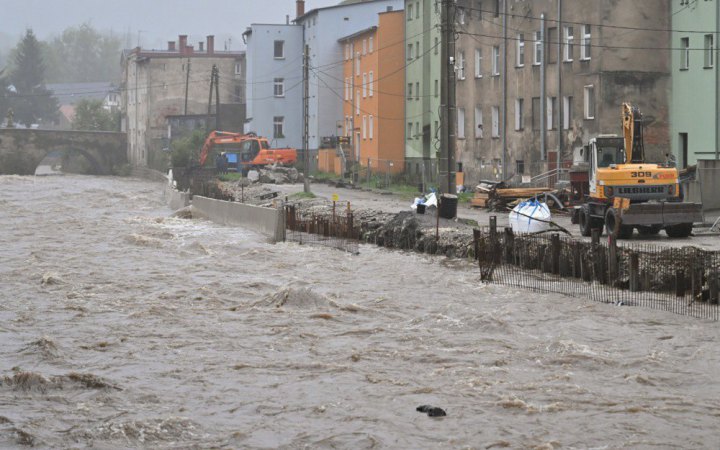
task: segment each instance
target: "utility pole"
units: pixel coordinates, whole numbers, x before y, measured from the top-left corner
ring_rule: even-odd
[[[455,175],[456,127],[456,102],[455,95],[456,87],[455,56],[455,0],[443,0],[442,5],[441,19],[442,23],[443,43],[441,47],[441,94],[442,124],[440,174],[440,190],[453,195],[456,191]]]
[[[502,177],[502,181],[506,181],[508,177],[507,170],[507,100],[508,90],[507,86],[508,82],[508,36],[507,19],[508,15],[507,4],[507,0],[503,0],[503,15],[502,19],[503,41],[503,58],[502,81],[502,95],[503,99],[502,108],[501,126],[502,132],[502,157],[501,162],[502,166],[501,171]]]
[[[209,133],[210,131],[210,122],[212,102],[213,91],[215,79],[215,71],[216,67],[214,64],[211,71],[210,84],[208,102],[207,116],[206,123],[206,132]]]
[[[184,107],[184,115],[187,115],[188,111],[188,101],[189,83],[191,67],[191,61],[189,57],[187,60],[186,82],[185,90]]]
[[[310,193],[309,172],[309,166],[310,162],[309,153],[309,77],[309,46],[305,44],[304,51],[304,65],[303,70],[304,92],[303,100],[304,98],[304,133],[303,140],[304,182],[304,193]]]
[[[216,130],[221,130],[221,108],[219,92],[219,85],[220,81],[219,70],[216,65],[214,67],[215,85],[216,109]]]
[[[563,66],[562,57],[562,35],[563,31],[562,18],[562,0],[558,0],[558,8],[557,13],[558,17],[557,28],[557,61],[558,77],[557,81],[558,85],[557,102],[558,107],[557,110],[558,114],[557,123],[557,136],[558,142],[556,168],[556,185],[560,180],[561,163],[563,148],[563,133],[562,124],[563,126],[562,109],[563,98],[562,91],[562,70]]]

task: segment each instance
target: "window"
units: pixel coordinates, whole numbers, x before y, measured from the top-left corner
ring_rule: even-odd
[[[360,76],[360,52],[357,52],[356,55],[356,65],[355,63],[356,69],[356,76]]]
[[[563,129],[568,130],[571,128],[572,121],[573,105],[573,96],[563,96]]]
[[[591,25],[582,25],[582,31],[581,54],[581,60],[587,60],[591,59]]]
[[[464,80],[465,78],[465,55],[463,51],[461,51],[458,55],[458,62],[457,75],[459,80]]]
[[[552,130],[556,129],[555,123],[553,119],[557,117],[557,97],[546,97],[547,104],[546,102],[547,114],[547,119],[546,126],[547,130]]]
[[[408,43],[407,46],[407,58],[408,60],[412,60],[413,56],[413,45],[412,43]]]
[[[374,75],[372,71],[370,71],[368,75],[369,78],[368,81],[369,96],[372,97],[374,92]]]
[[[420,15],[420,1],[416,2],[415,9],[416,14],[415,18],[418,19],[419,19]]]
[[[515,102],[515,131],[519,131],[523,130],[524,126],[523,121],[523,103],[524,103],[522,98],[518,98]]]
[[[465,9],[461,7],[458,7],[457,10],[457,22],[462,25],[466,24],[465,23]]]
[[[350,92],[351,90],[349,80],[347,77],[344,82],[344,98],[346,101],[350,99]]]
[[[436,119],[436,121],[434,121],[434,136],[436,140],[438,138],[439,128],[439,123]]]
[[[356,99],[358,100],[356,103],[356,115],[359,116],[360,114],[360,90],[356,90]]]
[[[367,116],[363,115],[362,118],[362,138],[365,139],[367,138]]]
[[[368,40],[364,39],[362,41],[362,54],[364,57],[367,53],[367,41]]]
[[[482,71],[481,73],[482,65],[482,50],[480,49],[475,49],[475,78],[482,78]]]
[[[516,160],[516,175],[523,175],[524,173],[524,161],[522,160]]]
[[[681,65],[680,70],[689,70],[689,58],[690,54],[689,43],[689,39],[689,37],[681,38]]]
[[[439,49],[439,39],[440,38],[436,37],[434,39],[434,54],[437,55],[438,55]]]
[[[465,108],[458,108],[457,113],[457,139],[465,139]]]
[[[500,75],[499,70],[499,57],[500,53],[499,50],[499,46],[493,46],[492,49],[492,75],[494,76],[498,76]]]
[[[366,98],[367,96],[367,74],[365,73],[363,73],[362,78],[362,88],[363,98]]]
[[[573,61],[573,44],[574,40],[573,27],[569,26],[564,26],[563,51],[563,59],[565,62],[569,62]]]
[[[540,106],[540,97],[533,97],[531,104],[531,112],[532,128],[535,132],[541,130],[541,116],[542,112]]]
[[[351,59],[351,55],[350,44],[345,43],[345,58],[346,60],[350,60]]]
[[[500,0],[494,0],[494,17],[499,17],[500,9]]]
[[[713,41],[714,36],[711,34],[707,34],[704,38],[705,45],[704,52],[705,56],[705,60],[704,67],[706,68],[710,68],[714,67],[714,39]]]
[[[373,51],[373,43],[374,39],[371,35],[371,37],[369,37],[368,46],[368,53],[372,53]]]
[[[412,100],[413,96],[413,84],[411,81],[407,86],[407,96],[408,100]]]
[[[242,101],[242,90],[241,86],[235,86],[235,93],[234,98],[236,102],[241,103]]]
[[[418,40],[415,45],[415,57],[418,58],[420,57],[420,43]]]
[[[369,139],[373,139],[374,135],[374,120],[372,115],[370,115],[368,120],[369,124],[368,126],[369,130]]]
[[[274,96],[277,97],[284,97],[284,79],[282,78],[274,78]]]
[[[235,63],[234,71],[235,75],[241,75],[242,73],[242,64],[238,62],[239,63]]]
[[[474,5],[474,10],[476,14],[476,18],[479,20],[482,20],[482,1],[480,0],[475,0]],[[472,15],[472,10],[469,14],[469,18],[472,19],[473,13]]]
[[[542,32],[538,31],[534,33],[534,50],[533,55],[534,53],[533,65],[540,65],[542,61],[542,54],[543,50],[541,38],[541,33]]]
[[[413,126],[412,122],[408,122],[407,133],[407,137],[405,137],[409,140],[412,139],[412,132]]]
[[[558,40],[557,38],[558,34],[557,28],[548,28],[546,39],[546,44],[545,48],[550,49],[554,48],[554,44],[557,44]],[[545,56],[548,63],[555,63],[557,58],[557,52],[549,50],[551,51],[546,52]]]
[[[415,83],[415,99],[418,100],[420,99],[420,83],[419,81]]]
[[[594,85],[589,85],[584,87],[584,115],[585,119],[590,120],[595,119],[595,102]]]
[[[407,21],[411,21],[413,17],[413,5],[412,3],[408,3],[406,10],[407,17]]]
[[[284,122],[284,117],[282,116],[275,116],[273,119],[273,137],[277,139],[278,138],[284,138],[283,126]]]
[[[439,82],[436,78],[434,81],[434,96],[437,98],[439,95]]]
[[[418,139],[422,138],[422,135],[420,131],[420,124],[421,123],[417,122],[415,124],[415,135]]]
[[[524,34],[517,34],[517,40],[516,42],[517,50],[516,67],[523,67],[524,65],[525,43],[524,38]]]
[[[492,114],[492,134],[491,134],[493,138],[498,138],[499,136],[499,107],[497,106],[492,106],[491,112]]]
[[[284,59],[284,41],[280,40],[276,40],[275,42],[274,40],[274,58],[277,59]]]
[[[475,108],[475,117],[474,121],[475,125],[474,130],[475,128],[474,134],[475,138],[483,138],[483,122],[482,109],[480,105],[476,105]]]

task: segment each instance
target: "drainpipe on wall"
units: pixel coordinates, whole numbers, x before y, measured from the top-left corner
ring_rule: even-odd
[[[558,55],[557,59],[558,77],[558,94],[557,92],[558,116],[557,120],[558,126],[558,138],[556,164],[557,172],[557,176],[556,180],[559,181],[561,165],[561,160],[563,147],[562,124],[563,126],[562,109],[562,104],[563,100],[562,91],[562,29],[562,0],[558,0],[558,21],[557,36],[558,40],[557,47]]]
[[[542,112],[542,99],[546,98],[546,79],[545,48],[546,44],[545,39],[545,13],[541,14],[540,40],[541,44],[540,46],[541,50],[540,61],[540,96],[541,100],[540,104]],[[540,146],[541,160],[547,160],[546,147],[546,123],[545,114],[540,114]]]
[[[503,71],[502,76],[503,80],[502,93],[503,100],[502,109],[502,172],[502,181],[507,180],[507,172],[506,168],[507,158],[507,96],[507,56],[508,52],[507,45],[507,0],[503,0],[503,17],[502,21],[503,35]]]

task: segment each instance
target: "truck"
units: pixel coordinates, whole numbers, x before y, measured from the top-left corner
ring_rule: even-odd
[[[581,161],[571,169],[572,191],[582,193],[583,200],[573,209],[572,223],[579,225],[582,236],[589,236],[593,228],[605,229],[607,234],[617,239],[630,239],[635,229],[642,235],[657,235],[663,228],[668,236],[674,238],[688,237],[692,232],[693,223],[702,221],[702,208],[700,204],[682,202],[678,170],[671,161],[661,164],[645,162],[642,115],[638,108],[628,103],[622,103],[623,136],[611,135],[600,135],[590,140],[581,150]]]
[[[199,166],[203,167],[209,155],[214,152],[221,152],[226,156],[228,163],[227,170],[241,172],[245,175],[251,169],[272,164],[291,165],[295,164],[297,160],[297,151],[293,148],[271,148],[267,139],[254,133],[240,133],[221,131],[211,131],[206,139],[202,148],[199,159]]]

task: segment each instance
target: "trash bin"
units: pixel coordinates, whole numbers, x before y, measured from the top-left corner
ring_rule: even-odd
[[[456,217],[457,213],[457,209],[458,199],[457,195],[449,194],[442,194],[441,197],[441,201],[439,209],[439,213],[440,217],[447,219],[452,219]]]
[[[425,204],[418,204],[416,205],[417,209],[416,210],[417,214],[425,214],[426,206]]]

